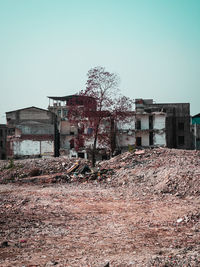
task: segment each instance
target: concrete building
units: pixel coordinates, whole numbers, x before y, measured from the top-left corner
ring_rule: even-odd
[[[87,97],[75,95],[71,95],[67,96],[60,97],[54,96],[49,96],[49,103],[48,110],[57,115],[58,121],[58,126],[60,137],[60,155],[68,155],[71,157],[76,157],[87,158],[87,154],[85,145],[84,141],[86,140],[82,138],[83,131],[88,131],[81,125],[76,124],[70,122],[68,115],[69,110],[69,106],[75,106],[77,110],[82,108],[86,105],[90,107],[92,110],[96,110],[96,101],[91,97]],[[75,149],[78,145],[79,149]]]
[[[148,147],[165,146],[171,148],[187,149],[191,148],[190,121],[190,107],[188,103],[171,103],[155,104],[152,99],[136,99],[135,106],[135,111],[130,114],[126,121],[121,121],[115,122],[114,129],[115,127],[115,137],[116,151],[120,151],[122,152],[127,150],[131,147]],[[67,154],[73,157],[82,157],[87,158],[87,152],[91,147],[93,143],[92,137],[88,132],[94,130],[88,128],[87,123],[86,122],[83,128],[78,124],[69,123],[68,117],[69,105],[75,105],[81,107],[91,102],[94,110],[96,110],[96,101],[92,98],[85,98],[86,102],[78,96],[76,95],[69,95],[71,96],[59,97],[49,97],[49,105],[48,109],[53,112],[58,116],[60,139],[60,153]],[[99,150],[101,150],[102,155],[104,154],[103,150],[108,150],[108,147],[104,147],[99,144]],[[79,149],[77,152],[76,145],[77,139],[82,145],[79,144]],[[106,128],[109,128],[107,124]]]
[[[164,124],[164,128],[165,134],[163,132],[162,141],[164,137],[166,140],[166,146],[170,148],[185,149],[190,149],[191,147],[190,119],[190,103],[162,103],[158,104],[153,102],[153,100],[149,100],[137,99],[136,102],[136,112],[137,114],[141,112],[148,114],[149,118],[149,127],[151,122],[155,118],[154,114],[160,113],[160,117],[157,123],[155,121],[153,125],[160,124]],[[157,145],[161,140],[161,138],[159,142],[156,141],[156,135],[154,134],[155,139],[153,139],[153,144]],[[160,120],[162,115],[164,118],[165,113],[165,124],[162,119],[162,123]]]
[[[55,114],[47,110],[35,107],[29,107],[27,108],[6,112],[7,125],[8,129],[7,142],[7,158],[34,157],[48,155],[54,155],[55,141],[54,143],[55,131]]]
[[[7,126],[4,124],[0,124],[0,159],[2,160],[6,159],[6,144],[7,130]]]
[[[166,146],[166,134],[165,130],[166,118],[166,114],[163,112],[151,112],[150,114],[141,110],[133,112],[131,116],[129,117],[129,121],[123,122],[118,122],[117,127],[117,146],[119,151],[125,151],[131,147],[133,148],[140,147],[147,147]]]
[[[155,104],[152,99],[136,99],[135,104],[135,110],[130,117],[128,122],[119,122],[117,126],[118,131],[117,136],[117,143],[118,149],[122,151],[127,150],[130,146],[135,147],[148,147],[165,146],[170,148],[187,149],[191,149],[190,118],[190,108],[189,103],[171,103]]]

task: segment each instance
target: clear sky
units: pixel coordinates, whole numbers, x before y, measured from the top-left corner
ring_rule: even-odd
[[[108,71],[118,73],[121,79],[120,86],[122,94],[132,98],[152,98],[157,102],[191,102],[191,116],[200,113],[200,0],[0,0],[0,90],[1,94],[0,109],[0,123],[5,123],[5,112],[26,107],[33,106],[48,108],[48,101],[47,96],[62,96],[75,93],[84,88],[87,78],[86,74],[89,69],[96,66],[104,66]]]

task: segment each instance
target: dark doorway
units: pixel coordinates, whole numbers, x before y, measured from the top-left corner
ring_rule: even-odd
[[[136,146],[141,146],[142,142],[142,138],[140,137],[136,137]]]
[[[149,145],[152,146],[153,144],[153,132],[150,132],[149,135]]]
[[[84,158],[84,153],[82,152],[78,152],[78,157],[80,158]]]

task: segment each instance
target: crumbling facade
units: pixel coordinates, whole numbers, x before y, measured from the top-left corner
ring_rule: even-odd
[[[72,123],[69,119],[69,106],[77,106],[76,110],[83,108],[85,104],[90,106],[93,110],[96,110],[96,102],[94,98],[75,95],[68,95],[70,96],[57,97],[49,96],[49,103],[48,110],[57,115],[57,123],[59,131],[60,137],[60,155],[68,155],[71,157],[77,157],[86,158],[88,157],[86,149],[86,136],[89,130],[87,129],[86,125],[81,124],[77,123]],[[82,137],[84,133],[85,138]]]
[[[190,119],[190,108],[189,103],[154,104],[152,99],[136,99],[134,112],[129,112],[130,114],[125,121],[114,121],[115,125],[109,129],[114,128],[113,134],[114,142],[116,147],[115,152],[122,152],[132,148],[143,147],[156,147],[160,146],[172,148],[187,149],[191,148]],[[87,125],[78,124],[74,124],[68,120],[68,116],[70,101],[73,99],[77,99],[73,104],[81,106],[85,104],[80,102],[80,98],[76,95],[70,95],[72,96],[58,97],[49,97],[49,105],[48,109],[56,114],[58,117],[60,137],[60,152],[71,156],[72,157],[80,157],[87,158],[87,152],[90,147],[91,149],[92,142],[92,138],[90,138],[90,133],[94,130],[87,127]],[[105,146],[100,149],[105,158],[105,152],[109,148]],[[81,143],[78,150],[76,148],[77,139]],[[89,101],[95,101],[92,97]],[[106,126],[107,130],[110,127]]]
[[[190,121],[190,103],[160,103],[162,104],[153,103],[153,100],[149,100],[137,99],[136,102],[136,113],[141,112],[148,114],[150,119],[152,115],[158,113],[164,115],[165,113],[165,123],[159,119],[157,124],[164,124],[163,130],[166,132],[162,136],[162,141],[164,137],[166,140],[166,146],[169,148],[186,149],[190,149],[191,147]],[[157,146],[160,142],[156,142],[156,135],[154,135],[155,139],[155,143]]]
[[[55,114],[54,114],[47,110],[33,107],[26,108],[8,112],[6,112],[7,125],[8,129],[7,142],[7,157],[9,158],[32,157],[54,155],[55,144],[54,140],[55,134]]]
[[[117,125],[117,136],[116,134],[117,142],[117,146],[119,151],[125,151],[128,149],[139,147],[147,147],[166,146],[166,134],[165,130],[166,118],[166,114],[163,112],[156,112],[148,113],[142,110],[137,110],[129,117],[129,122],[119,122]]]
[[[0,124],[0,159],[2,160],[6,159],[6,144],[7,130],[7,126],[4,124]]]

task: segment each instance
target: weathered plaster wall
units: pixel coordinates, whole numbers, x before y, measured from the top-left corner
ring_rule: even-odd
[[[149,129],[149,115],[147,114],[137,114],[136,117],[136,121],[139,120],[141,121],[141,130],[144,130]]]
[[[144,132],[146,133],[141,133],[142,141],[142,146],[149,146],[149,132]]]
[[[165,121],[166,117],[165,114],[155,114],[154,117],[153,124],[153,128],[155,129],[159,129],[157,130],[161,129],[165,129]]]
[[[165,132],[161,132],[159,133],[155,133],[154,138],[154,145],[162,146],[166,146],[166,136]]]
[[[118,135],[117,138],[117,145],[120,147],[122,147],[130,145],[134,145],[135,143],[135,136],[134,134],[130,135],[129,135],[126,133],[122,133]]]
[[[13,152],[14,156],[33,156],[40,155],[53,154],[54,150],[54,146],[53,141],[42,141],[24,140],[15,140],[17,141],[13,141],[12,144]]]

